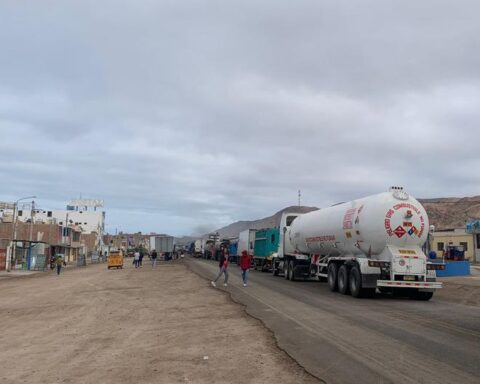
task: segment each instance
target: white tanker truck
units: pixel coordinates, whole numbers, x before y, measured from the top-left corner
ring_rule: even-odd
[[[281,222],[279,251],[273,262],[273,274],[277,275],[282,271],[286,279],[292,280],[314,277],[327,280],[331,290],[357,297],[374,295],[377,288],[381,291],[403,292],[417,300],[429,300],[433,295],[434,290],[442,287],[442,283],[436,281],[435,269],[443,269],[445,265],[430,263],[421,248],[426,241],[429,229],[429,221],[426,211],[418,201],[399,187],[392,187],[389,192],[382,193],[305,214],[284,213]]]

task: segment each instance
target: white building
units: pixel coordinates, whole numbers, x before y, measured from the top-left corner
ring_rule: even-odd
[[[105,224],[105,213],[102,200],[86,199],[79,199],[70,201],[65,210],[43,210],[34,208],[33,213],[33,221],[36,223],[54,223],[62,225],[72,225],[79,226],[83,233],[88,234],[94,232],[100,235],[104,234]],[[31,220],[31,208],[25,210],[20,206],[17,213],[17,220],[26,222]]]

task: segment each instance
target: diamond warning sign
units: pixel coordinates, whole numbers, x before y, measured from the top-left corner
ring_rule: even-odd
[[[408,232],[409,235],[412,236],[417,235],[418,231],[415,226],[412,226]]]
[[[402,226],[398,226],[393,232],[398,238],[400,238],[404,236],[406,232],[404,228]]]

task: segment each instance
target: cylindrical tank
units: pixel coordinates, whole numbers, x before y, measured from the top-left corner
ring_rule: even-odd
[[[427,239],[429,224],[428,216],[424,208],[417,200],[401,189],[394,189],[389,192],[382,193],[301,215],[294,220],[289,231],[290,240],[295,250],[301,253],[316,254],[334,256],[344,255],[369,256],[374,257],[381,253],[388,244],[405,247],[412,246],[422,246]]]

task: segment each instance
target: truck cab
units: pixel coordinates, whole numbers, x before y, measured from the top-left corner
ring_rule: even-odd
[[[283,212],[280,222],[280,235],[277,255],[272,255],[272,273],[276,276],[283,272],[285,279],[291,280],[295,280],[299,278],[306,278],[310,276],[310,259],[308,255],[304,255],[296,252],[291,240],[290,232],[290,228],[295,219],[304,213],[288,212]]]

